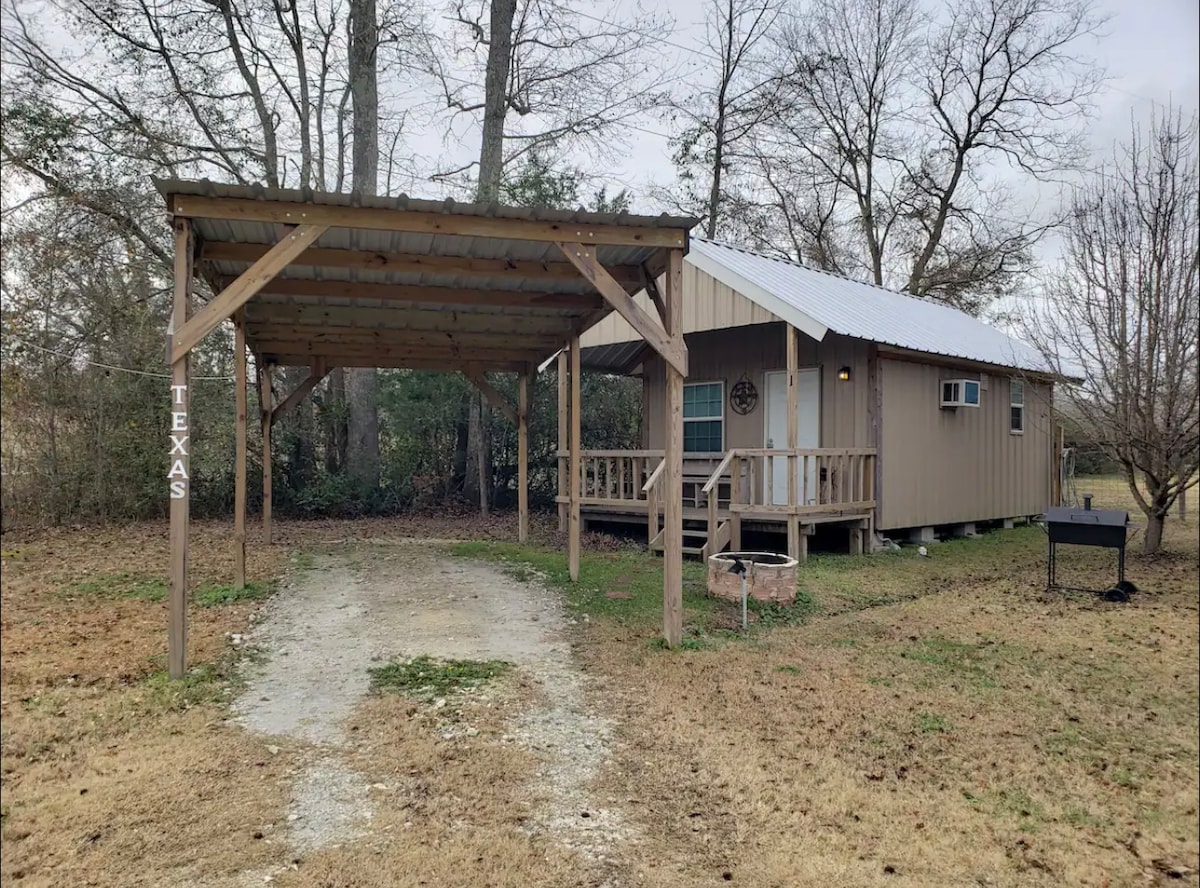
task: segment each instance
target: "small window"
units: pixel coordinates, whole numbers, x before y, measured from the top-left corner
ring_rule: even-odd
[[[1024,413],[1025,405],[1024,392],[1024,382],[1019,380],[1010,380],[1010,433],[1015,434],[1024,434]]]
[[[684,388],[683,416],[684,432],[684,451],[688,453],[709,453],[724,452],[723,421],[724,384],[719,382],[686,384]]]

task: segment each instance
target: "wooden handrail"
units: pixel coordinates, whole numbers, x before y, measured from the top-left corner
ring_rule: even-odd
[[[775,448],[768,448],[746,449],[739,448],[737,451],[738,455],[748,457],[782,457],[794,455],[799,456],[829,457],[836,456],[874,456],[877,451],[873,448],[798,448],[794,450]]]
[[[713,472],[708,480],[702,488],[702,491],[707,494],[711,492],[718,483],[720,478],[728,468],[731,462],[740,455],[740,450],[732,449],[727,452],[725,456]]]
[[[590,450],[580,449],[580,458],[587,458],[594,457],[599,458],[644,457],[664,457],[664,450]],[[555,453],[559,457],[568,457],[570,453],[566,450],[560,450]]]
[[[651,474],[643,486],[641,491],[648,493],[657,483],[666,465],[665,459],[660,462],[656,468]]]

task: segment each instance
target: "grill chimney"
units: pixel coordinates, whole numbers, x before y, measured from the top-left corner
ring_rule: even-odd
[[[1088,493],[1083,495],[1084,510],[1088,511],[1092,511],[1092,506],[1093,494]]]

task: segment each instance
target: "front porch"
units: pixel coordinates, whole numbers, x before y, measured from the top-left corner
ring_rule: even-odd
[[[683,468],[684,553],[704,558],[727,549],[740,550],[744,531],[786,533],[788,555],[804,562],[809,538],[820,524],[846,527],[849,552],[862,554],[873,529],[876,504],[876,451],[872,448],[753,449],[737,448],[721,453],[687,454]],[[648,547],[662,550],[664,503],[659,489],[663,468],[663,450],[582,450],[580,454],[580,509],[583,522],[645,523]],[[560,524],[568,504],[568,453],[559,451],[559,502]]]

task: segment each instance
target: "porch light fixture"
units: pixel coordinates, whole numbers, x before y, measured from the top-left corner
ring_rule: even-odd
[[[842,381],[849,381],[851,377],[851,370],[849,366],[842,366],[838,372],[838,379]]]

